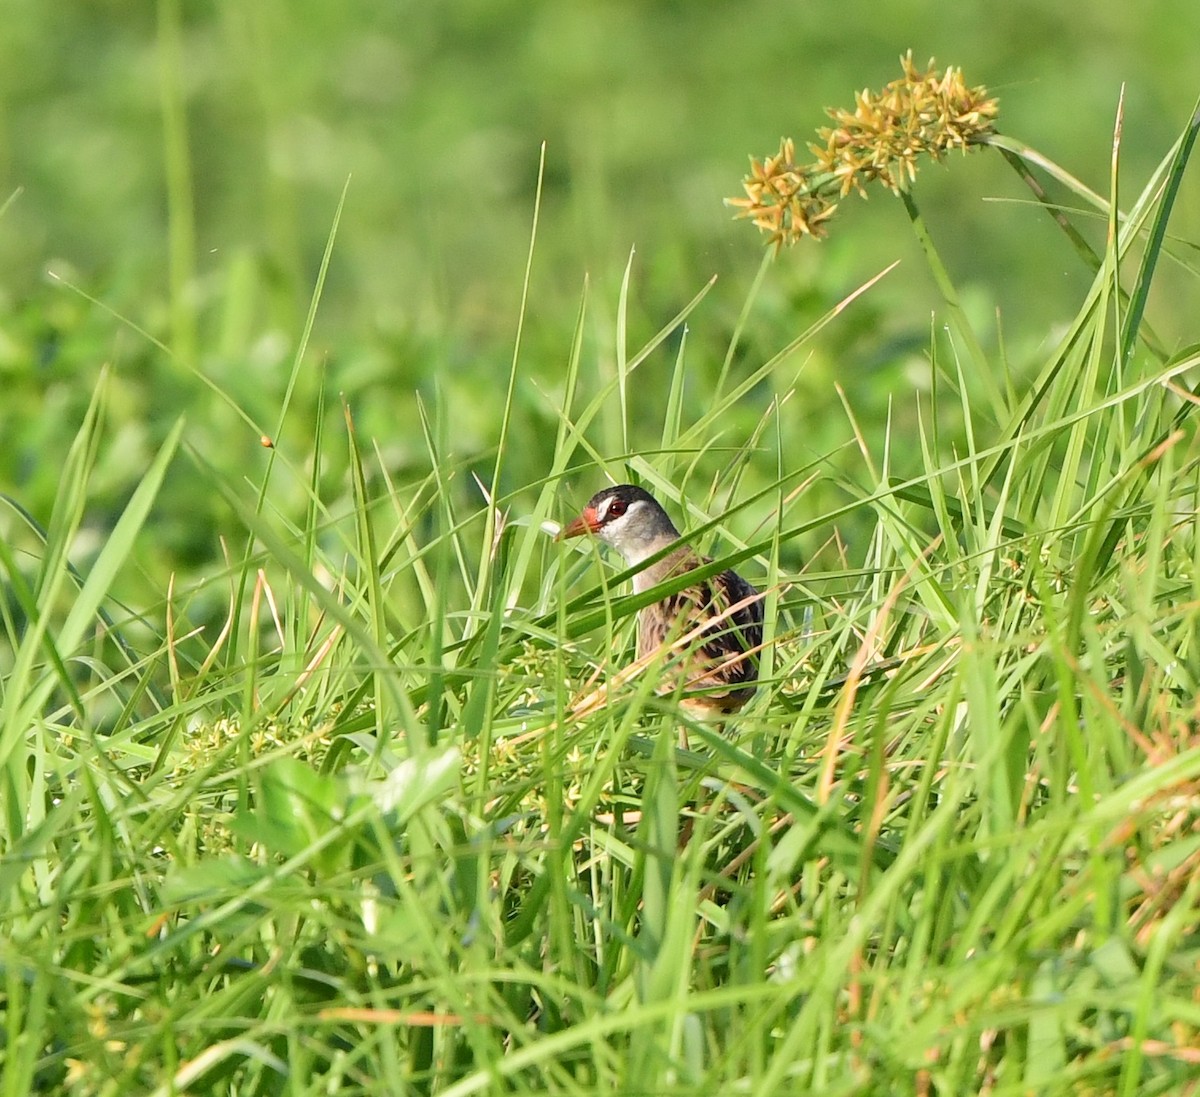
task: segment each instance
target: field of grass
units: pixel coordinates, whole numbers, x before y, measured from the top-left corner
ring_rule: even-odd
[[[0,315],[0,367],[12,372],[0,521],[0,1094],[343,1094],[1179,1094],[1200,1093],[1200,462],[1196,248],[1171,220],[1193,184],[1199,114],[1138,178],[1115,157],[1106,195],[1006,136],[954,163],[1045,185],[1055,198],[1025,214],[1054,233],[1080,287],[1071,322],[1009,352],[999,329],[956,282],[923,190],[871,199],[901,219],[939,304],[920,351],[879,356],[886,383],[854,388],[823,369],[832,353],[862,351],[888,322],[889,256],[840,300],[796,281],[797,249],[750,272],[740,301],[688,268],[652,264],[655,307],[640,306],[637,261],[611,295],[584,285],[559,343],[540,323],[536,279],[553,165],[529,179],[529,268],[513,289],[507,363],[488,379],[429,328],[335,334],[314,354],[350,196],[328,214],[309,303],[296,309],[294,345],[282,350],[260,319],[281,306],[259,266],[232,261],[207,283],[185,264],[154,318],[111,313],[124,290],[35,289]],[[609,478],[642,482],[701,549],[767,592],[761,689],[725,729],[691,724],[655,688],[661,665],[625,681],[638,598],[595,543],[555,543],[552,532]],[[158,5],[164,41],[189,26],[171,2]],[[171,202],[188,201],[187,166],[176,163]],[[802,403],[818,391],[827,402],[819,425]]]

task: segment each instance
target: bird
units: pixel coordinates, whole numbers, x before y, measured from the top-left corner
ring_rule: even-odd
[[[678,696],[681,709],[695,718],[719,720],[741,710],[757,690],[759,654],[763,633],[762,595],[734,570],[726,569],[674,592],[638,611],[637,659],[646,661],[660,648],[676,644],[683,649],[676,673],[665,676],[657,692]],[[635,594],[712,562],[683,543],[670,517],[653,496],[639,486],[624,484],[602,489],[589,500],[580,515],[560,530],[557,540],[592,534],[617,550],[630,568],[663,553],[633,576]]]

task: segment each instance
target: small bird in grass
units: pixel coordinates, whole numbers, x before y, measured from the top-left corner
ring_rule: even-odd
[[[725,570],[675,592],[639,610],[637,653],[641,661],[666,644],[678,644],[683,653],[680,662],[682,680],[664,680],[660,693],[679,693],[681,706],[694,716],[719,719],[741,709],[756,692],[763,617],[760,593],[734,570]],[[634,485],[619,485],[599,491],[589,501],[581,514],[558,533],[559,540],[592,533],[616,549],[631,568],[672,546],[677,546],[633,576],[635,594],[712,562],[679,542],[680,534],[665,511],[649,493]]]

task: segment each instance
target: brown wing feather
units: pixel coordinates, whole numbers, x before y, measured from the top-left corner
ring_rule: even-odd
[[[728,570],[676,593],[640,611],[638,653],[643,657],[665,643],[676,641],[691,632],[703,618],[718,618],[689,647],[684,660],[685,689],[701,692],[698,703],[723,711],[735,711],[753,695],[758,673],[758,650],[762,642],[762,603],[755,588],[735,572]],[[664,682],[664,690],[672,690],[672,683]],[[744,602],[731,612],[729,608]]]

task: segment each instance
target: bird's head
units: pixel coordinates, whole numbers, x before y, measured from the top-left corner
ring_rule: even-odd
[[[649,493],[634,485],[619,485],[602,490],[591,498],[579,516],[565,526],[558,535],[558,540],[589,534],[597,536],[615,548],[630,566],[635,565],[679,538],[679,533],[664,510]]]

